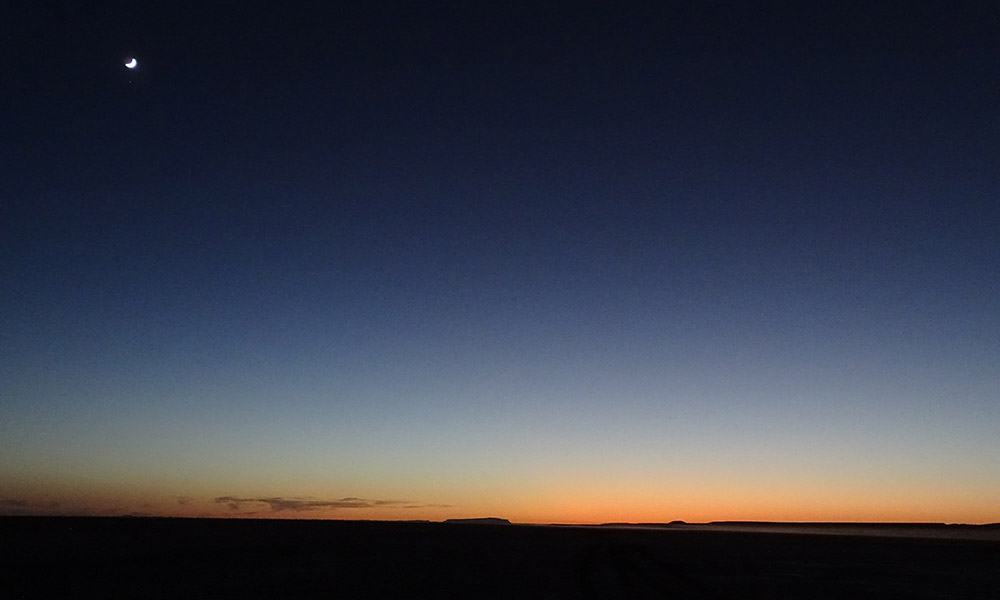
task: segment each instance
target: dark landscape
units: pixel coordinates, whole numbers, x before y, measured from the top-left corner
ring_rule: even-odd
[[[799,530],[817,533],[788,533],[767,531],[768,524],[561,526],[507,525],[500,519],[440,523],[288,520],[10,517],[0,520],[1,595],[6,598],[142,597],[147,598],[310,598],[331,597],[532,598],[1000,598],[1000,545],[997,526],[900,525],[804,525]],[[897,531],[897,535],[878,535],[879,530]],[[898,533],[917,531],[909,538]]]

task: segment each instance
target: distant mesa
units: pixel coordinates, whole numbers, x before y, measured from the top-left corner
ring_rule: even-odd
[[[511,525],[510,521],[506,519],[493,517],[488,517],[486,518],[469,518],[447,519],[443,523],[456,524],[471,524],[494,525]]]

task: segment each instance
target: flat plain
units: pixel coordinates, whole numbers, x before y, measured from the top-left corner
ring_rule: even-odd
[[[589,598],[1000,598],[1000,547],[995,528],[933,526],[887,527],[889,535],[877,534],[877,527],[824,526],[827,532],[770,530],[764,525],[641,526],[628,527],[506,525],[459,523],[212,519],[34,517],[0,517],[0,596],[7,598],[81,598],[104,597],[180,598]]]

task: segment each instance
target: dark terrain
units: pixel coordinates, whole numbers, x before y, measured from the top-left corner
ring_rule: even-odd
[[[698,529],[529,526],[455,523],[176,519],[0,517],[0,598],[334,598],[338,597],[529,598],[1000,598],[1000,542],[992,540],[748,532]]]

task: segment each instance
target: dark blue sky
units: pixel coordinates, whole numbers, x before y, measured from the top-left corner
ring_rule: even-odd
[[[530,520],[645,518],[673,510],[707,518],[927,519],[986,520],[1000,498],[996,443],[1000,316],[1000,10],[985,3],[831,3],[827,4],[670,3],[654,8],[595,3],[528,3],[486,8],[459,3],[362,3],[320,8],[253,2],[222,6],[63,5],[3,10],[4,87],[0,152],[2,397],[0,480],[28,502],[79,495],[78,512],[132,502],[92,491],[95,485],[135,496],[411,497],[464,514],[488,509]],[[646,503],[610,501],[596,482],[611,478],[619,496],[642,493]],[[932,500],[941,473],[952,473],[959,496]],[[240,462],[262,439],[273,458],[264,465]],[[657,488],[663,463],[690,465]],[[754,496],[760,504],[741,510],[721,498]],[[822,486],[854,490],[838,505]],[[899,486],[883,490],[888,472],[899,475]]]

